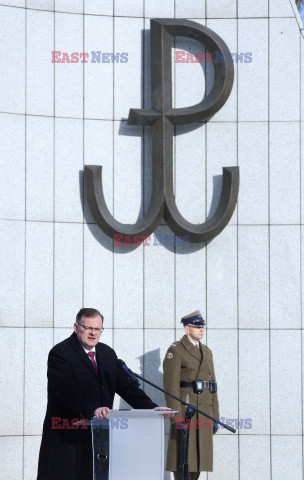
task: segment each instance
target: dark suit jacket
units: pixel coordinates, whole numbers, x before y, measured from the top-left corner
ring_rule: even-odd
[[[115,392],[119,395],[134,408],[149,409],[157,406],[117,365],[117,357],[115,351],[107,345],[100,343],[96,344],[96,355],[99,373],[95,368],[79,342],[74,332],[69,338],[53,347],[49,354],[48,363],[48,401],[39,458],[37,480],[92,480],[92,444],[90,428],[71,428],[72,420],[84,418],[91,419],[96,408],[103,406],[112,408]]]

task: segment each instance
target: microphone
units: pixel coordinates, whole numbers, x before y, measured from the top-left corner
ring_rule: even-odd
[[[134,372],[131,372],[133,371],[129,369],[123,360],[119,359],[117,362],[119,366],[129,377],[131,379],[139,385],[140,384],[139,381],[136,376]]]

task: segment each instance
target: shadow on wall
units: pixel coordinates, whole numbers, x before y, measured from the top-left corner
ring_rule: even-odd
[[[148,209],[151,197],[151,174],[152,164],[151,157],[152,153],[151,136],[151,127],[143,127],[127,125],[127,118],[122,118],[120,122],[119,131],[119,135],[137,137],[141,137],[141,202],[136,222],[141,218]],[[141,37],[141,56],[143,63],[141,82],[141,102],[137,105],[130,105],[130,108],[138,108],[147,109],[151,108],[151,81],[150,58],[150,30],[143,30]],[[83,171],[79,171],[79,176],[80,196],[85,220],[91,232],[99,243],[110,251],[113,251],[113,244],[112,239],[103,234],[99,234],[100,230],[96,225],[92,217],[84,194]],[[198,250],[205,247],[206,244],[189,244],[189,242],[178,239],[180,246],[185,248],[176,248],[175,242],[164,244],[157,230],[155,234],[157,244],[161,244],[171,252],[185,253],[187,254]],[[206,63],[204,60],[199,64],[202,69],[202,98],[209,94],[214,84],[214,69],[212,63]],[[205,53],[205,50],[199,42],[182,37],[175,37],[173,46],[178,50],[188,52],[194,56],[198,51]],[[211,217],[216,209],[220,199],[222,182],[222,175],[214,176],[213,183],[213,196],[210,210],[207,219]],[[204,123],[200,122],[194,124],[175,127],[175,136],[184,135],[200,127]],[[125,245],[121,247],[115,245],[115,253],[122,254],[134,250],[138,246],[129,246]],[[172,104],[175,109],[175,87],[174,83],[175,65],[174,60],[172,62],[172,95],[173,99]],[[206,188],[202,178],[202,189]],[[96,157],[96,164],[99,164],[100,159]],[[196,99],[192,103],[196,103],[202,99]],[[161,225],[167,225],[163,219]],[[111,211],[111,204],[108,209]],[[202,209],[206,209],[202,204]]]
[[[143,355],[139,357],[140,361],[140,372],[135,372],[149,380],[163,388],[163,375],[160,369],[162,360],[160,357],[160,349],[155,349],[154,351],[148,352]],[[141,383],[140,387],[143,388],[146,393],[157,405],[162,406],[166,406],[165,398],[164,394],[151,386],[147,384],[141,385],[145,382],[139,382]],[[166,462],[166,454],[167,450],[168,436],[170,424],[169,420],[165,420],[165,464]],[[120,399],[119,409],[130,409],[129,404],[122,399]],[[165,472],[164,480],[170,480],[170,472]]]
[[[162,388],[163,388],[163,374],[160,369],[162,360],[160,357],[160,349],[158,348],[139,357],[140,361],[140,372],[135,372],[137,373]],[[158,390],[154,388],[148,384],[140,381],[140,386],[146,393],[156,404],[164,406],[166,403],[164,394]],[[121,409],[130,408],[130,406],[121,398],[119,408]]]

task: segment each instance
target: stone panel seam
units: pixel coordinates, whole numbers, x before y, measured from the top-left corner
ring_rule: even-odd
[[[303,266],[302,249],[302,229],[300,226],[300,284],[301,306],[300,304],[301,312],[301,345],[301,392],[302,426],[302,473],[304,466],[304,412],[303,401],[304,403],[303,392],[304,387],[303,384],[303,320],[303,283],[302,270]],[[300,223],[302,218],[302,153],[302,80],[303,82],[302,73],[302,36],[303,32],[300,32],[299,39],[300,46],[299,47],[300,82],[299,83],[300,90],[299,94],[300,100],[299,104],[300,112],[300,133],[299,137],[300,143]]]
[[[83,116],[79,117],[58,115],[35,114],[31,113],[27,113],[13,112],[3,110],[0,111],[0,115],[12,115],[32,117],[51,118],[73,120],[83,120]],[[120,122],[123,120],[116,118],[98,118],[84,117],[85,120],[95,121],[112,122]],[[220,120],[212,119],[208,123],[212,124],[221,123],[228,124],[232,123],[234,124],[238,123],[234,120]],[[238,122],[239,124],[246,123],[269,123],[268,120],[239,120]],[[271,123],[300,123],[300,120],[271,120]],[[199,123],[204,124],[204,122],[197,122]],[[122,121],[127,122],[127,119]]]
[[[53,75],[53,83],[54,87],[53,94],[53,110],[54,114],[53,123],[53,260],[52,258],[53,264],[53,293],[52,297],[53,301],[52,323],[53,329],[53,346],[55,341],[55,333],[54,329],[55,325],[55,274],[55,218],[55,170],[56,148],[56,141],[55,143],[56,135],[56,116],[55,118],[56,112],[56,64],[54,64]],[[56,49],[56,17],[55,12],[53,16],[54,40],[53,46],[55,52]]]
[[[105,14],[99,14],[64,11],[65,10],[48,9],[29,7],[14,6],[12,5],[0,4],[0,7],[14,8],[19,9],[38,11],[64,14],[77,15],[93,16],[94,17],[98,16],[99,17],[107,17],[112,18],[113,15]],[[227,17],[215,17],[209,16],[208,19],[213,20],[238,20],[237,14],[234,18],[233,16]],[[115,18],[133,18],[137,19],[144,18],[143,16],[121,15],[115,15]],[[251,19],[256,20],[262,18],[264,19],[268,17],[264,16],[258,17],[253,16],[253,17],[248,16],[244,17],[238,17],[241,19]],[[279,19],[286,18],[290,19],[295,17],[293,14],[288,16],[271,16],[271,18],[275,18]],[[196,17],[192,16],[191,19],[200,19],[200,16]],[[154,16],[148,16],[145,18],[150,19],[154,18]]]
[[[115,104],[114,99],[114,92],[115,88],[114,87],[115,83],[114,82],[115,77],[114,62],[113,64],[113,99],[112,104],[113,118],[111,119],[112,123],[112,210],[114,216],[114,165],[115,145],[114,130],[115,132],[114,113]],[[115,303],[115,293],[114,282],[115,266],[114,257],[115,253],[114,242],[112,244],[112,328],[112,345],[114,349],[114,325]],[[114,51],[114,0],[113,3],[113,9],[112,13],[113,17],[113,53]]]
[[[142,246],[142,260],[143,264],[142,266],[143,272],[142,276],[143,280],[142,289],[142,313],[143,311],[142,326],[143,346],[142,351],[143,355],[142,370],[143,370],[142,374],[145,379],[145,368],[146,364],[145,357],[146,350],[145,333],[146,332],[145,325],[145,248],[146,247]],[[144,0],[143,1],[143,23],[142,46],[142,100],[142,105],[145,109],[145,97],[146,93],[145,84],[145,33],[145,9]],[[146,133],[144,125],[142,131],[142,188],[142,201],[143,209],[142,214],[144,215],[146,211],[145,198],[145,191],[146,193],[145,184],[145,163],[146,159],[145,144],[145,138]],[[144,390],[146,392],[147,386],[144,381]]]
[[[271,282],[270,248],[271,248],[270,243],[270,123],[270,98],[269,94],[270,90],[270,5],[268,1],[268,224],[269,222],[268,231],[268,277],[268,281],[269,287],[268,291],[269,299],[268,297],[269,307],[269,334],[268,338],[269,342],[269,448],[270,456],[269,454],[270,462],[270,480],[272,480],[272,446],[271,435],[272,437],[271,428],[271,331],[270,327],[271,325],[270,321],[271,317],[271,308],[270,295],[271,287],[270,280]]]
[[[82,177],[81,188],[82,199],[81,197],[83,225],[82,228],[82,238],[83,242],[82,247],[82,307],[84,307],[84,285],[85,279],[84,281],[85,275],[85,246],[84,225],[85,227],[84,218],[84,194],[85,196],[84,187],[84,177]],[[82,154],[83,164],[83,172],[84,174],[85,154],[85,63],[83,63],[83,86],[82,84],[83,93],[82,97],[83,103],[83,119],[82,123],[83,127],[82,136],[82,146],[83,150]],[[85,52],[85,17],[83,12],[82,16],[83,34],[83,52]],[[84,0],[82,1],[83,8],[84,13]]]
[[[236,248],[236,253],[237,265],[236,272],[237,312],[237,368],[238,402],[238,418],[240,418],[240,386],[239,382],[240,376],[240,349],[239,308],[239,213],[238,202],[236,208],[237,219],[236,232],[236,239],[237,243]],[[236,76],[237,80],[236,89],[236,133],[237,155],[237,165],[239,165],[239,146],[238,142],[239,134],[238,124],[239,116],[239,80],[238,76],[239,74],[238,63],[236,63]],[[236,29],[236,51],[239,52],[239,32],[238,9],[238,3],[236,0],[236,13],[237,17],[236,24],[237,22]],[[240,436],[240,430],[237,431],[238,437],[238,478],[241,478],[240,449],[241,447]]]
[[[26,199],[27,201],[26,191],[27,169],[26,170],[27,150],[27,119],[26,115],[27,109],[27,12],[25,11],[24,19],[25,23],[24,28],[25,58],[24,66],[25,84],[24,83],[25,90],[25,124],[24,122],[25,134],[24,144],[25,150],[24,158],[25,164],[25,176],[24,180],[25,184],[25,203],[24,220],[26,220]],[[24,471],[25,449],[25,383],[26,355],[25,351],[26,347],[26,329],[24,328],[23,333],[23,397],[22,414],[23,418],[22,425],[22,431],[23,436],[22,441],[22,476],[24,479]],[[26,256],[26,222],[24,222],[24,327],[25,327],[26,323]]]

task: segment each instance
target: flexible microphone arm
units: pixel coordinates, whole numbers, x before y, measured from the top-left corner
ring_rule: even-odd
[[[222,426],[233,433],[236,433],[236,430],[228,425],[213,417],[200,410],[193,405],[189,403],[182,400],[173,394],[172,394],[146,379],[142,377],[136,373],[132,372],[127,366],[123,360],[118,360],[118,364],[132,380],[139,384],[138,379],[142,380],[160,391],[173,398],[177,400],[182,404],[187,406],[199,413],[212,420],[216,423]]]

